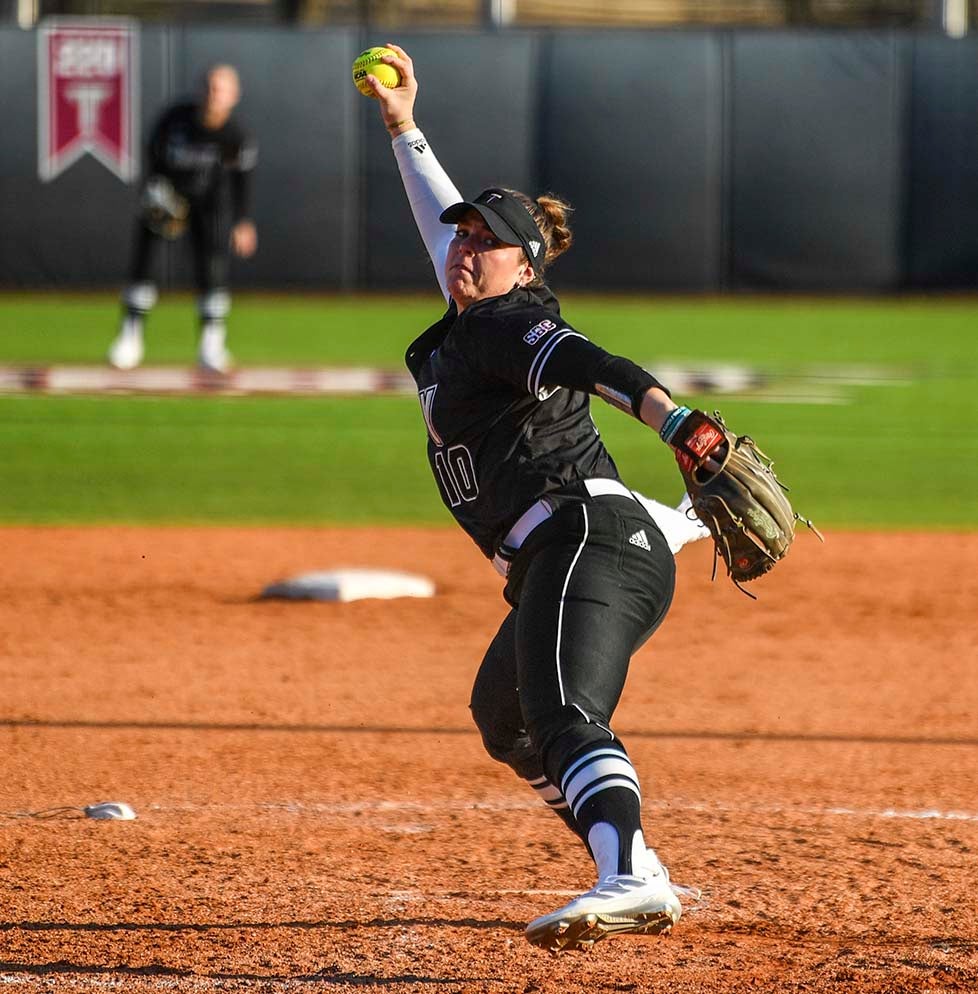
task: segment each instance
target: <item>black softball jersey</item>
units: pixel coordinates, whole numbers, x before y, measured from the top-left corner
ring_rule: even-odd
[[[155,127],[148,144],[151,173],[162,174],[168,178],[178,192],[192,201],[215,202],[220,194],[225,174],[230,180],[232,218],[236,221],[249,216],[250,176],[257,159],[257,144],[233,118],[217,129],[206,128],[200,118],[200,109],[195,103],[182,103],[174,106],[164,113]]]
[[[594,345],[561,318],[558,300],[547,287],[515,288],[507,294],[473,303],[459,315],[453,302],[443,317],[410,344],[405,361],[416,382],[428,436],[428,459],[442,498],[457,521],[490,560],[519,516],[544,495],[558,496],[584,479],[620,479],[616,467],[591,418],[589,396],[600,383],[603,397],[613,392],[621,406],[634,411],[647,388],[661,385],[643,369]]]

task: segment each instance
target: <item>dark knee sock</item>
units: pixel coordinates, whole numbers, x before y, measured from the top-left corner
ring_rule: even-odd
[[[542,774],[536,778],[526,777],[528,783],[541,800],[553,811],[576,836],[583,841],[590,851],[585,833],[574,816],[566,800],[557,788]]]
[[[637,873],[636,855],[644,852],[641,821],[641,800],[637,775],[623,747],[616,740],[602,744],[590,743],[579,751],[566,763],[561,775],[561,786],[581,835],[585,838],[598,866],[599,875]]]

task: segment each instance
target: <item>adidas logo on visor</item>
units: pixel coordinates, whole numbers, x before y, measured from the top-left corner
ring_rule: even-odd
[[[531,240],[527,243],[531,251],[533,256],[536,257],[539,253],[541,247],[541,243],[535,240]]]

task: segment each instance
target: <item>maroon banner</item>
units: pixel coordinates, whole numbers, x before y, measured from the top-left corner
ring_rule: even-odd
[[[43,21],[38,31],[38,81],[39,177],[46,182],[52,180],[86,154],[90,154],[124,182],[131,182],[138,175],[139,155],[138,117],[138,23],[128,19],[56,19]]]

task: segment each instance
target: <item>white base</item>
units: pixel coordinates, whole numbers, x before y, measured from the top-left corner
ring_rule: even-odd
[[[136,815],[132,808],[124,802],[101,802],[84,807],[84,812],[87,817],[99,820],[136,820]]]
[[[426,577],[401,572],[359,568],[347,568],[329,571],[307,573],[272,584],[263,590],[261,597],[300,600],[336,601],[345,602],[369,598],[389,599],[403,597],[432,597],[435,592],[435,584]]]

